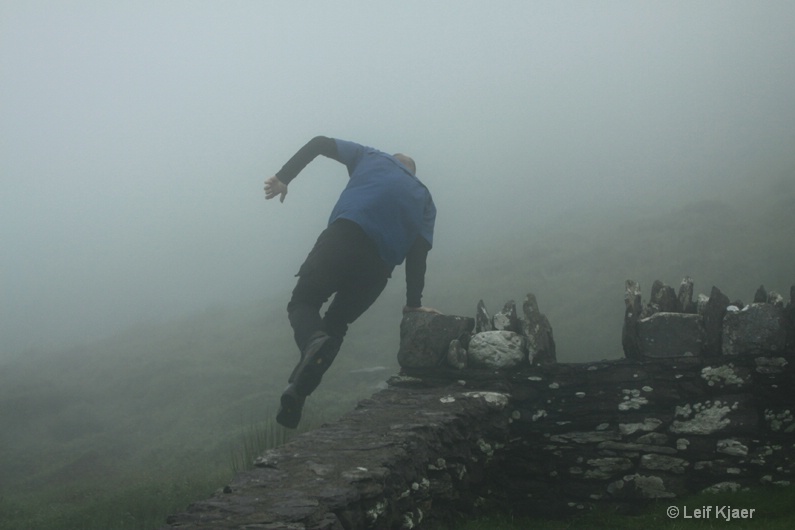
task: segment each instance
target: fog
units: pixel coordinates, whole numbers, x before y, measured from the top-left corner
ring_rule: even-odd
[[[466,254],[503,233],[537,234],[569,212],[653,209],[666,199],[713,198],[751,188],[759,171],[791,168],[795,131],[795,3],[758,1],[570,2],[239,2],[139,2],[0,2],[0,353],[4,355],[91,340],[133,325],[270,296],[284,305],[296,271],[321,229],[347,177],[342,165],[318,159],[292,183],[285,204],[264,200],[263,182],[312,136],[323,134],[413,156],[439,210],[432,267],[466,269]]]

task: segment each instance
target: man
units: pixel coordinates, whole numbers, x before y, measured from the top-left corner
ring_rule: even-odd
[[[427,255],[432,246],[436,209],[429,191],[415,176],[416,165],[411,158],[402,154],[391,155],[351,142],[317,136],[307,143],[276,174],[265,181],[265,195],[268,200],[278,196],[283,203],[290,183],[318,154],[333,159],[347,166],[349,180],[330,216],[328,227],[322,232],[298,273],[298,280],[287,308],[296,343],[301,353],[301,359],[290,376],[288,386],[282,395],[277,421],[287,428],[297,428],[306,398],[314,391],[338,352],[349,325],[368,309],[384,289],[394,267],[406,260],[406,305],[404,311],[437,312],[421,305]],[[322,319],[319,310],[333,293],[334,297]]]

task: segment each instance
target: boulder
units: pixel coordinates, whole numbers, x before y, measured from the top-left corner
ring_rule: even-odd
[[[400,327],[400,345],[398,355],[399,365],[404,368],[418,368],[439,366],[445,361],[451,341],[467,336],[474,329],[474,319],[466,317],[418,312],[409,312],[404,314]]]
[[[659,312],[638,322],[638,335],[639,353],[641,357],[650,358],[662,358],[686,356],[699,356],[703,345],[703,330],[701,317],[696,314]]]
[[[521,364],[526,359],[525,338],[515,332],[502,330],[477,333],[470,339],[467,362],[470,367],[495,369],[508,368]]]
[[[524,317],[521,322],[522,332],[526,340],[529,361],[534,364],[553,364],[557,362],[555,344],[553,336],[552,328],[546,316],[540,312],[535,295],[529,292],[523,304],[523,311]]]
[[[733,307],[726,314],[723,320],[722,335],[722,351],[724,355],[736,355],[775,352],[784,352],[787,335],[783,309],[767,303],[753,303],[740,310]]]

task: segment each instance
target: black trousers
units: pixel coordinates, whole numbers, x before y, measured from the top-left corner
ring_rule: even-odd
[[[391,270],[379,256],[375,244],[356,223],[341,219],[331,224],[320,236],[299,271],[298,280],[287,308],[296,343],[300,351],[304,351],[311,336],[318,331],[322,331],[341,342],[349,326],[373,304],[386,286]],[[320,316],[321,307],[334,294],[333,298],[324,315]]]

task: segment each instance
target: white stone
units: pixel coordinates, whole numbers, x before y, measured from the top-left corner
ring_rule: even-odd
[[[470,341],[467,357],[467,365],[474,367],[495,369],[515,367],[526,359],[525,338],[515,332],[505,331],[486,331],[474,335]]]

